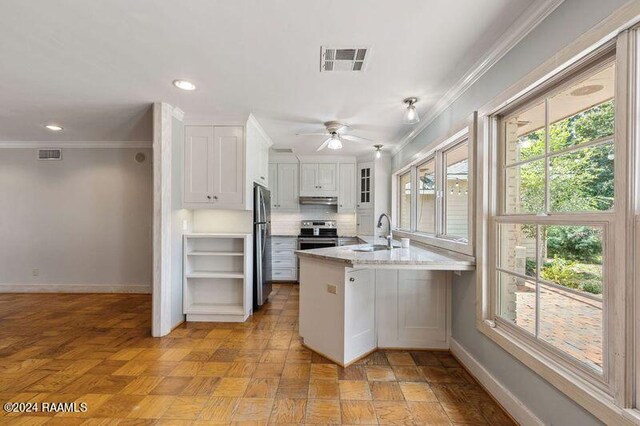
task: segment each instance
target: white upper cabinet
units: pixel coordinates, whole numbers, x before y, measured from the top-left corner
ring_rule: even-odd
[[[316,166],[318,167],[317,180],[319,188],[322,192],[328,192],[335,193],[338,187],[337,164],[326,164],[320,163]]]
[[[373,187],[373,163],[363,163],[358,165],[358,179],[357,183],[358,191],[357,209],[371,209],[373,205],[373,198],[374,194]]]
[[[299,194],[298,185],[299,181],[298,172],[298,163],[273,163],[268,165],[270,170],[269,176],[272,196],[271,197],[272,210],[277,211],[295,211],[299,210]]]
[[[301,163],[300,168],[300,196],[337,196],[338,178],[338,172],[337,163]]]
[[[242,126],[185,126],[184,190],[183,200],[185,208],[246,209],[244,186],[245,182],[245,164],[244,131]]]
[[[213,199],[213,152],[214,128],[211,126],[187,126],[185,130],[185,148],[184,153],[185,165],[184,184],[184,203],[211,203]]]
[[[213,181],[214,201],[223,205],[239,205],[243,203],[244,167],[244,148],[243,131],[242,127],[232,126],[225,127],[219,126],[214,127],[213,160]]]
[[[356,206],[356,186],[355,182],[356,174],[356,165],[351,163],[341,163],[339,166],[339,179],[338,202],[338,213],[350,213],[355,212]]]
[[[358,209],[357,212],[356,222],[357,224],[357,235],[370,236],[375,235],[374,226],[374,214],[372,210],[362,210]]]
[[[251,181],[256,182],[264,186],[269,187],[269,172],[269,148],[273,143],[252,114],[247,121],[246,130],[248,174]]]

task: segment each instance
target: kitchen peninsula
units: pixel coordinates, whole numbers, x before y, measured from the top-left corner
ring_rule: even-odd
[[[475,262],[470,258],[414,246],[400,249],[398,241],[393,244],[398,246],[388,251],[384,245],[387,241],[382,238],[358,237],[367,244],[297,251],[300,267],[300,334],[306,346],[342,366],[348,365],[379,348],[430,349],[448,349],[451,311],[450,293],[451,271],[467,271],[475,269]]]

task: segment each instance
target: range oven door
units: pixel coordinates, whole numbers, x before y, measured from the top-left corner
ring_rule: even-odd
[[[337,238],[298,238],[298,250],[304,250],[322,248],[336,247],[338,242]]]

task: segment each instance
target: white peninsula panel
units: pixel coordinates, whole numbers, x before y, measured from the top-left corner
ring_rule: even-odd
[[[405,270],[376,270],[376,291],[377,339],[379,348],[447,349],[449,344],[448,339],[450,332],[450,274],[443,271]]]

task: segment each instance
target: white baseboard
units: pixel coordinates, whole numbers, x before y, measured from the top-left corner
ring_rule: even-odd
[[[151,285],[125,284],[107,284],[103,285],[97,284],[56,284],[34,283],[14,284],[16,283],[0,283],[0,293],[134,293],[151,294]]]
[[[450,339],[450,351],[464,366],[474,377],[517,422],[522,425],[543,425],[544,423],[524,404],[490,373],[462,346],[454,339]]]

